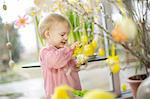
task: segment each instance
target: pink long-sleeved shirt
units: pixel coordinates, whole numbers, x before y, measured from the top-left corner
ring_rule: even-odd
[[[72,50],[68,50],[66,47],[58,49],[55,47],[51,45],[49,45],[49,46],[42,49],[40,53],[40,61],[42,68],[44,80],[44,84],[46,95],[46,99],[51,99],[51,97],[54,92],[55,87],[66,84],[73,88],[77,89],[81,89],[78,73],[75,66],[76,65],[74,60],[72,59],[72,55],[73,51]]]

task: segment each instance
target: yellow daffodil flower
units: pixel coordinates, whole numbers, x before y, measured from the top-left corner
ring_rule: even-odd
[[[80,55],[77,55],[77,60],[76,58],[77,64],[77,66],[79,66],[87,61],[88,57],[82,54],[78,54]]]
[[[52,97],[52,99],[63,99],[61,98],[66,99],[71,99],[69,95],[68,96],[68,91],[72,91],[73,89],[66,85],[62,85],[64,86],[60,86],[56,88],[55,87],[55,91]]]
[[[120,70],[120,66],[117,62],[117,64],[115,64],[111,66],[110,67],[111,70],[113,74],[115,74],[119,72]]]
[[[98,53],[99,56],[105,56],[105,52],[104,48],[99,48]]]
[[[124,93],[127,89],[127,85],[126,84],[122,84],[121,88]]]
[[[95,52],[93,47],[92,44],[88,44],[84,46],[83,50],[83,54],[86,56],[92,56],[94,53]]]
[[[82,53],[83,47],[79,45],[78,44],[74,51],[73,56],[76,56]]]
[[[93,48],[96,49],[98,44],[97,45],[97,41],[95,40],[93,40],[92,43]]]
[[[84,45],[88,44],[88,36],[84,35],[82,35],[81,38],[81,43]]]
[[[116,56],[109,56],[107,60],[106,61],[106,62],[110,67],[112,73],[114,73],[114,74],[119,72],[120,70],[120,63],[119,58],[116,54]]]
[[[107,64],[112,65],[116,63],[119,63],[119,58],[116,54],[116,56],[109,56],[107,60],[106,61]]]
[[[112,93],[104,91],[98,90],[93,90],[89,92],[86,93],[88,94],[84,94],[86,95],[81,99],[115,99],[115,95]]]

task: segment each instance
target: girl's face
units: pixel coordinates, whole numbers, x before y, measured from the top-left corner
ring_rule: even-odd
[[[68,35],[69,31],[68,24],[64,22],[65,23],[58,23],[53,25],[51,29],[51,31],[49,31],[49,41],[48,39],[49,43],[58,48],[60,48],[65,47],[63,46],[67,43]]]

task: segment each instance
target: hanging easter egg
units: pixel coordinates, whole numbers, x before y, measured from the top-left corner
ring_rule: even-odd
[[[12,43],[11,42],[7,42],[6,45],[6,46],[8,49],[12,49]]]
[[[123,17],[122,19],[117,22],[116,23],[115,27],[112,32],[112,36],[115,41],[118,42],[124,42],[131,41],[136,37],[137,33],[137,29],[135,24],[132,19],[127,17]]]
[[[116,24],[116,25],[113,31],[112,32],[112,36],[114,41],[119,42],[126,42],[128,39],[127,35],[123,32],[120,26],[121,25]]]
[[[9,61],[9,66],[13,68],[15,66],[15,62],[12,60]]]
[[[127,17],[125,17],[122,19],[123,20],[119,22],[120,26],[122,30],[127,36],[129,40],[132,40],[136,37],[137,33],[137,29],[136,25],[132,19]]]
[[[5,4],[3,4],[3,10],[7,10],[7,5]]]

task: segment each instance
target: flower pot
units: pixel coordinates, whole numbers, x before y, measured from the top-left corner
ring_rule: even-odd
[[[135,75],[128,78],[127,81],[129,84],[131,88],[131,93],[132,91],[133,97],[134,99],[138,99],[136,97],[137,90],[142,81],[147,77],[146,74],[143,74],[139,75]]]

